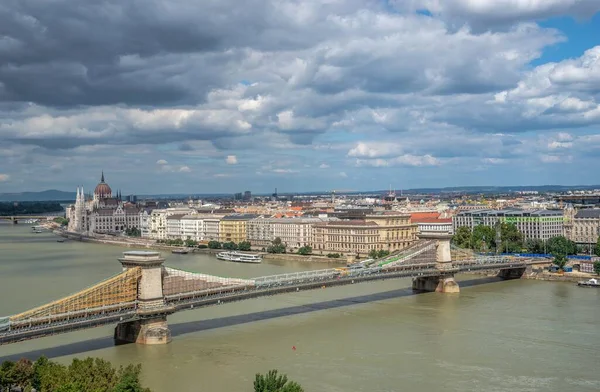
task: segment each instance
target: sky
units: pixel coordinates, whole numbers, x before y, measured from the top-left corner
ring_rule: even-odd
[[[0,4],[0,193],[22,191],[94,189],[103,169],[108,183],[125,194],[265,192],[285,192],[491,185],[600,184],[600,0],[244,0],[3,0]]]

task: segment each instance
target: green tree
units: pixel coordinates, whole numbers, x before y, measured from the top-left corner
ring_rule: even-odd
[[[19,392],[35,390],[39,392],[151,392],[146,388],[141,387],[139,376],[141,369],[141,365],[131,365],[117,369],[109,362],[98,358],[74,359],[68,367],[49,361],[46,357],[41,357],[34,363],[25,359],[14,362],[7,361],[0,365],[0,391],[18,390]]]
[[[543,240],[539,239],[527,239],[525,243],[525,247],[529,253],[537,254],[541,254],[545,253],[544,244]]]
[[[546,244],[547,252],[555,256],[556,254],[569,255],[576,254],[577,250],[576,244],[572,241],[568,240],[565,236],[557,236],[548,239]]]
[[[238,244],[238,249],[241,251],[250,251],[251,249],[251,243],[247,241],[243,241]]]
[[[272,245],[271,245],[267,247],[267,251],[268,253],[281,254],[286,253],[286,246],[284,245],[279,237],[277,237],[272,241]]]
[[[502,223],[500,227],[501,239],[501,247],[500,251],[504,253],[516,253],[521,251],[523,247],[523,235],[518,229],[515,224],[511,223]]]
[[[29,360],[24,358],[17,361],[14,366],[12,370],[12,381],[16,387],[22,390],[28,387],[31,387],[34,372],[33,367],[33,363]]]
[[[558,266],[559,270],[563,270],[564,268],[567,263],[567,259],[566,255],[562,254],[554,254],[553,253],[554,257],[553,263]]]
[[[194,247],[198,245],[197,241],[190,239],[188,239],[184,241],[185,246],[188,247]]]
[[[237,244],[233,243],[235,242],[229,241],[231,242],[226,242],[222,244],[223,249],[230,250],[236,250],[237,248]]]
[[[270,370],[266,375],[256,374],[254,385],[254,392],[304,392],[301,386],[295,382],[289,381],[286,375],[278,375],[278,370]]]
[[[597,240],[597,242],[595,246],[594,253],[596,256],[600,257],[600,235]]]
[[[221,249],[221,243],[218,241],[213,240],[208,242],[208,248],[213,249]]]
[[[312,252],[312,247],[308,246],[303,246],[298,249],[298,254],[303,255],[310,255]]]
[[[325,257],[332,258],[336,259],[341,257],[342,256],[338,253],[328,253]]]
[[[82,392],[108,391],[115,387],[118,380],[116,371],[109,361],[98,358],[87,358],[83,360],[74,359],[68,369],[69,380],[74,383],[77,388]]]
[[[598,275],[600,275],[600,261],[595,261],[593,264],[593,268],[595,273]]]
[[[457,230],[452,239],[452,242],[457,246],[461,248],[471,248],[471,240],[472,234],[470,228],[465,226],[457,227]]]
[[[491,227],[483,225],[479,225],[474,228],[472,235],[472,249],[479,251],[486,252],[492,251],[495,247],[495,230]]]
[[[390,252],[386,250],[380,249],[377,254],[377,258],[383,258],[389,255]]]
[[[141,365],[137,365],[129,365],[124,368],[122,366],[119,370],[118,377],[119,380],[114,388],[111,392],[149,392],[149,389],[141,387],[140,379]]]
[[[7,390],[5,391],[10,391],[15,384],[14,375],[14,371],[15,363],[11,361],[4,361],[0,367],[0,390],[2,391]]]
[[[375,249],[371,249],[373,250],[370,250],[368,256],[370,257],[368,258],[374,259],[378,258],[378,251]]]

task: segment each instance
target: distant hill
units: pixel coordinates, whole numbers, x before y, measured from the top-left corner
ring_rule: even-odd
[[[76,192],[67,192],[56,190],[45,190],[47,191],[35,192],[5,193],[0,193],[0,201],[66,201],[75,200],[76,196]]]

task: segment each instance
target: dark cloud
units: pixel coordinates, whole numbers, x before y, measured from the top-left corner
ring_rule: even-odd
[[[312,181],[317,178],[340,182],[358,178],[373,182],[373,175],[363,176],[362,170],[411,167],[410,178],[419,178],[419,168],[485,165],[506,165],[523,158],[523,151],[534,146],[536,162],[570,158],[565,140],[543,140],[542,135],[571,130],[586,132],[600,124],[600,114],[596,65],[600,48],[592,48],[579,58],[536,67],[530,65],[550,45],[565,39],[562,33],[530,22],[544,15],[576,14],[596,8],[589,1],[568,0],[566,8],[557,1],[539,2],[529,12],[520,1],[510,11],[486,0],[480,16],[464,0],[413,0],[396,4],[396,13],[379,0],[251,0],[243,2],[231,0],[109,0],[74,2],[65,0],[6,0],[0,4],[0,159],[10,163],[10,170],[0,170],[12,178],[30,178],[36,172],[40,183],[76,166],[81,175],[99,165],[109,169],[149,170],[160,159],[168,160],[171,170],[158,172],[153,180],[172,179],[187,171],[215,179],[241,178],[270,185],[268,175],[290,173]],[[431,17],[414,13],[412,7],[425,5],[431,8]],[[226,165],[222,156],[235,155],[239,165]],[[331,169],[314,172],[322,163]],[[582,148],[582,143],[572,143],[571,149]],[[273,166],[274,154],[282,164]],[[475,27],[490,23],[490,29]]]

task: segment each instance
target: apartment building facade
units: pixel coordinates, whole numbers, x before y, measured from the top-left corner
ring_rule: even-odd
[[[372,250],[385,250],[392,252],[405,248],[417,240],[417,224],[413,224],[410,219],[410,215],[396,212],[385,211],[367,214],[364,219],[349,220],[318,223],[313,226],[313,251],[323,254],[328,253],[356,254],[360,256],[365,256]]]
[[[523,234],[525,239],[537,239],[546,240],[552,237],[563,235],[564,221],[563,210],[532,210],[510,209],[502,210],[486,210],[462,211],[453,217],[453,225],[454,233],[460,227],[466,226],[472,230],[479,225],[483,225],[491,227],[495,227],[498,222],[513,223]]]
[[[581,209],[576,212],[572,221],[572,226],[569,239],[579,244],[595,244],[600,236],[600,209]]]
[[[247,222],[258,217],[256,214],[231,214],[223,217],[219,222],[219,242],[233,242],[237,243],[248,240],[247,231]]]

